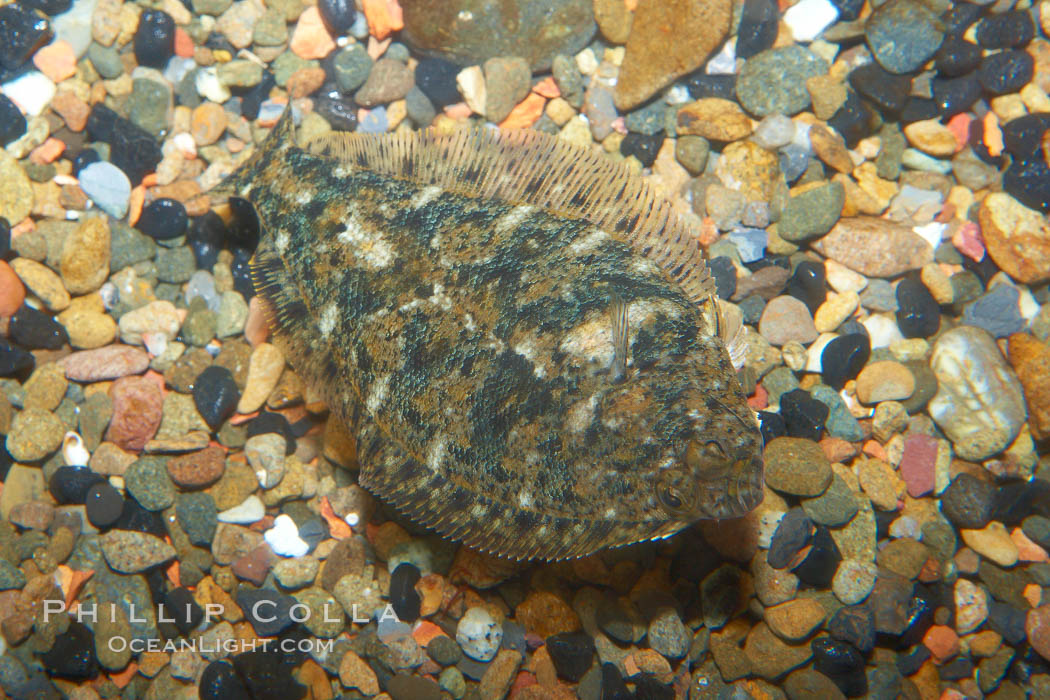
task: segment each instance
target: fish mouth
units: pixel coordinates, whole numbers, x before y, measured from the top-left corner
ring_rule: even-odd
[[[698,484],[700,495],[697,501],[698,519],[727,519],[741,517],[751,512],[762,502],[764,495],[763,486],[764,464],[761,455],[755,455],[749,460],[742,460],[736,464],[726,479]]]

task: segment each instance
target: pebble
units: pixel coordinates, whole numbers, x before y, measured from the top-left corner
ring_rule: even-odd
[[[898,74],[908,73],[917,69],[937,51],[945,35],[936,16],[926,6],[907,0],[893,0],[877,8],[865,25],[865,37],[874,57],[885,70]]]
[[[458,622],[456,632],[456,641],[467,656],[474,660],[484,662],[492,660],[496,655],[503,637],[503,631],[501,626],[484,607],[470,607],[463,615]]]
[[[1029,642],[1039,655],[1050,661],[1050,603],[1032,609],[1027,612],[1025,623],[1025,632]]]
[[[752,132],[751,121],[735,102],[717,97],[711,97],[694,101],[679,108],[676,118],[676,130],[678,135],[693,135],[716,141],[731,142],[748,137]]]
[[[135,347],[124,345],[113,345],[100,348],[75,352],[63,358],[60,362],[68,379],[80,382],[92,382],[115,379],[144,372],[149,367],[149,355],[144,351]]]
[[[832,472],[828,461],[820,447],[811,440],[789,437],[780,437],[767,444],[763,453],[766,466],[765,480],[769,487],[795,496],[810,497],[821,495],[832,481]]]
[[[777,230],[780,236],[787,241],[796,242],[827,234],[840,218],[845,201],[845,191],[839,182],[831,182],[806,189],[792,196],[785,207],[778,222]]]
[[[113,411],[112,418],[106,431],[106,440],[125,450],[132,451],[141,451],[154,436],[159,428],[162,416],[162,393],[157,383],[149,378],[135,376],[127,376],[116,380],[109,389],[109,395],[112,400]]]
[[[748,112],[757,117],[778,114],[792,115],[806,109],[810,104],[810,97],[805,85],[807,79],[828,73],[828,63],[823,59],[800,45],[790,45],[785,47],[766,50],[747,60],[737,79],[736,91],[739,102]]]
[[[244,445],[244,452],[258,479],[260,485],[265,489],[273,488],[284,478],[287,468],[285,454],[285,448],[286,442],[284,436],[274,433],[249,436]]]
[[[985,622],[988,614],[988,603],[987,594],[984,589],[968,579],[960,577],[954,584],[953,593],[953,598],[955,609],[955,629],[958,634],[965,635],[975,631]]]
[[[49,315],[28,306],[24,305],[10,319],[8,330],[11,338],[17,343],[27,349],[45,349],[56,350],[63,347],[68,341],[68,335],[63,327]]]
[[[185,234],[188,226],[188,216],[184,205],[179,201],[169,198],[161,198],[153,201],[144,207],[136,226],[142,232],[154,240],[167,240],[181,236]]]
[[[60,447],[65,427],[61,420],[52,412],[35,408],[26,408],[16,414],[11,424],[5,443],[8,454],[18,462],[32,462],[43,459],[53,453]]]
[[[986,92],[996,95],[1002,95],[1017,92],[1032,79],[1034,72],[1034,58],[1025,51],[1013,50],[1005,50],[999,52],[986,55],[981,61],[977,71],[977,79]]]
[[[294,520],[286,514],[281,514],[274,519],[273,527],[264,533],[264,539],[276,555],[288,557],[302,557],[310,551],[310,545],[300,537],[299,530]]]
[[[31,259],[19,257],[11,261],[10,265],[27,289],[40,298],[48,308],[54,311],[60,311],[68,307],[71,299],[60,278],[50,269],[44,265]]]
[[[787,642],[800,641],[806,638],[824,622],[827,613],[819,602],[811,598],[799,598],[765,609],[764,614],[764,620],[772,632]]]
[[[991,194],[983,200],[978,210],[978,218],[988,253],[998,266],[1013,278],[1027,284],[1035,284],[1050,278],[1050,232],[1046,228],[1043,216],[1022,204],[1008,194],[1000,192]]]
[[[265,507],[261,499],[254,495],[250,495],[241,503],[225,510],[217,514],[217,520],[221,522],[247,525],[261,520],[265,514]]]
[[[193,395],[194,403],[198,411],[212,430],[218,429],[227,418],[235,411],[239,397],[239,391],[230,370],[224,367],[213,365],[205,369],[195,380],[193,386]]]
[[[915,382],[914,375],[903,365],[897,362],[888,360],[868,364],[860,373],[857,378],[856,391],[858,400],[866,404],[875,404],[885,401],[898,401],[906,399],[911,396],[915,389]]]
[[[792,296],[783,295],[774,298],[766,305],[759,322],[759,333],[772,344],[778,346],[793,341],[808,345],[816,339],[817,333],[809,310],[804,303]]]
[[[986,331],[969,326],[960,326],[943,333],[934,344],[929,365],[937,377],[939,389],[928,405],[929,413],[951,441],[956,452],[963,459],[982,460],[1005,449],[1016,437],[1026,416],[1023,396],[1019,382],[1005,362],[994,341]]]
[[[823,333],[834,331],[856,311],[860,303],[860,299],[856,292],[846,292],[838,294],[832,293],[816,311],[814,315],[814,324],[817,331]]]
[[[962,322],[966,325],[982,328],[997,339],[1022,331],[1025,325],[1025,319],[1021,316],[1019,304],[1020,295],[1016,287],[1006,284],[1000,284],[993,287],[986,293],[963,307]]]
[[[119,573],[135,574],[175,558],[175,549],[161,538],[142,532],[130,530],[111,530],[99,536],[102,553],[110,567]]]
[[[275,388],[284,368],[284,357],[282,352],[273,345],[266,343],[261,343],[253,349],[249,366],[246,385],[237,406],[237,412],[244,414],[252,413],[260,408]]]
[[[98,217],[93,217],[84,220],[66,239],[63,245],[59,266],[63,285],[70,294],[81,295],[97,290],[107,278],[110,270],[109,266],[111,246],[110,230],[106,220]]]
[[[101,530],[111,527],[119,520],[124,508],[124,498],[114,487],[107,482],[101,482],[90,487],[85,497],[85,509],[88,520],[93,526]]]
[[[878,570],[874,562],[867,562],[848,558],[843,560],[837,569],[832,582],[832,590],[836,598],[845,605],[856,605],[865,600],[871,593],[876,581]]]
[[[157,68],[163,68],[174,54],[175,32],[175,22],[169,14],[161,10],[145,10],[139,17],[138,26],[134,35],[134,54],[139,65]]]
[[[814,247],[822,254],[867,277],[894,277],[911,270],[920,269],[924,265],[933,261],[933,248],[920,236],[916,234],[908,227],[882,219],[861,216],[841,219],[827,235],[817,241]]]
[[[167,470],[170,477],[181,489],[197,489],[206,487],[217,481],[222,476],[225,466],[225,454],[222,448],[217,446],[210,446],[202,450],[171,458],[167,463]]]
[[[992,521],[982,529],[960,529],[960,536],[967,545],[983,557],[1002,567],[1011,567],[1017,563],[1019,555],[1017,546],[1002,523],[996,521]]]

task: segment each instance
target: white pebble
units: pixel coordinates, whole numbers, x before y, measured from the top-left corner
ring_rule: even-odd
[[[56,86],[50,79],[41,72],[33,70],[0,85],[0,91],[19,107],[26,116],[37,116],[49,105],[56,92]]]
[[[935,249],[938,247],[943,239],[943,235],[948,227],[948,224],[934,221],[927,224],[913,227],[913,231],[927,241]]]
[[[818,374],[822,372],[822,365],[821,356],[824,349],[829,342],[839,336],[834,333],[822,333],[818,337],[807,349],[807,360],[804,371]]]
[[[472,607],[465,612],[458,624],[456,634],[456,640],[466,655],[476,661],[487,662],[494,658],[501,644],[503,633],[501,625],[495,620],[487,609],[480,607]]]
[[[78,467],[87,466],[90,459],[90,454],[85,447],[82,438],[76,433],[71,431],[67,431],[63,439],[62,449],[64,462],[68,466],[73,466]]]
[[[705,73],[712,75],[723,75],[734,74],[737,72],[735,51],[736,37],[733,37],[726,41],[719,53],[712,57],[705,66]]]
[[[81,170],[79,175],[80,187],[89,198],[103,211],[116,219],[121,219],[127,214],[131,192],[131,184],[125,173],[113,164],[103,161],[90,164]]]
[[[290,516],[282,514],[276,517],[274,521],[274,527],[264,532],[264,539],[276,554],[287,557],[301,557],[308,553],[309,545],[299,537],[297,526]]]
[[[825,264],[826,276],[828,284],[838,293],[854,292],[859,294],[868,284],[867,278],[860,274],[831,259],[826,259]]]
[[[803,42],[811,42],[829,26],[837,20],[839,15],[839,10],[827,0],[801,0],[786,11],[783,16],[783,22],[789,26],[796,41]]]
[[[75,0],[69,10],[53,17],[51,23],[55,38],[67,41],[72,47],[76,56],[80,58],[85,54],[92,40],[91,29],[92,16],[97,5],[97,0]]]
[[[245,501],[238,505],[223,511],[217,515],[217,519],[221,522],[240,524],[250,524],[259,521],[265,514],[265,507],[261,500],[255,495],[251,495]]]
[[[231,96],[230,91],[222,84],[217,75],[217,69],[214,67],[206,67],[198,70],[195,77],[195,87],[199,95],[204,98],[220,104],[226,102]]]
[[[886,347],[903,338],[896,321],[892,314],[878,313],[861,320],[861,324],[868,330],[872,349]]]

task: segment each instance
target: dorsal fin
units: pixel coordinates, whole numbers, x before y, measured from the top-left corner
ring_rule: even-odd
[[[679,217],[668,200],[657,194],[649,182],[593,150],[584,149],[543,133],[527,130],[461,129],[445,134],[431,128],[423,131],[377,135],[335,132],[317,137],[306,143],[304,149],[317,156],[334,158],[355,167],[438,187],[467,196],[496,198],[516,204],[531,204],[566,217],[586,219],[654,261],[699,305],[714,293],[714,283],[706,268],[695,231]]]

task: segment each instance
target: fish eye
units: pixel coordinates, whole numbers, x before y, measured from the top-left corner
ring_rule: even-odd
[[[710,439],[702,442],[694,438],[687,444],[684,457],[685,464],[695,475],[704,478],[714,478],[724,473],[730,463],[729,452],[722,440]]]
[[[728,460],[728,451],[720,440],[708,440],[705,444],[705,451],[711,456],[720,460]]]
[[[684,508],[685,504],[681,492],[675,487],[668,486],[660,489],[659,494],[660,503],[665,508],[673,513],[681,512]]]

